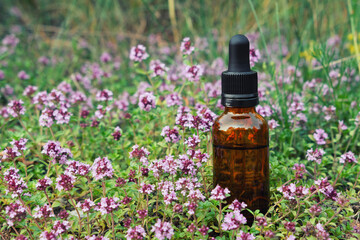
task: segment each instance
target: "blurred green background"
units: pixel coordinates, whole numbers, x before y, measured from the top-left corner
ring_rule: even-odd
[[[330,36],[337,34],[342,36],[350,30],[348,2],[339,0],[281,0],[275,1],[267,0],[259,1],[237,0],[200,0],[194,1],[162,0],[131,0],[127,1],[101,0],[72,0],[60,1],[38,0],[17,1],[11,0],[1,0],[0,5],[0,12],[1,32],[7,32],[10,25],[18,24],[24,27],[28,33],[33,34],[34,38],[41,38],[57,47],[70,47],[69,39],[81,37],[93,44],[126,39],[131,43],[145,41],[150,34],[158,35],[157,41],[172,41],[179,43],[184,36],[205,36],[210,37],[214,32],[219,36],[220,44],[236,33],[258,32],[260,26],[266,38],[275,38],[278,34],[278,26],[287,43],[296,48],[303,46],[295,43],[306,43],[311,40],[318,41],[325,41]],[[353,0],[352,3],[355,14],[359,7],[360,1]],[[360,21],[355,21],[358,29]],[[18,15],[15,21],[13,15]],[[359,15],[354,19],[360,19]]]

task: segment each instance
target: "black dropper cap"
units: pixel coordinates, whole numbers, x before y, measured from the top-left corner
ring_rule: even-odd
[[[229,59],[228,70],[222,73],[221,80],[222,78],[222,93],[221,102],[223,106],[230,107],[251,107],[255,106],[259,103],[258,94],[257,72],[250,70],[249,51],[249,40],[243,35],[238,34],[232,37],[229,43]]]

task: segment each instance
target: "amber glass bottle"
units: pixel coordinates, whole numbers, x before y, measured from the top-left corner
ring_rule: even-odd
[[[229,204],[235,199],[246,203],[249,209],[254,210],[258,209],[265,214],[268,209],[269,199],[269,132],[266,120],[256,112],[255,107],[258,103],[257,77],[257,73],[250,70],[249,59],[249,41],[244,35],[236,35],[230,40],[229,49],[229,70],[222,73],[222,103],[225,107],[225,111],[215,120],[213,127],[213,144],[214,186],[218,184],[222,187],[227,187],[231,192],[231,196],[227,200]],[[247,217],[249,222],[253,221],[251,214],[244,210],[243,214]]]

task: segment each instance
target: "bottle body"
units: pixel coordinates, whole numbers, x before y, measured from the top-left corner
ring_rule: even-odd
[[[223,188],[227,187],[230,191],[231,195],[227,200],[229,204],[235,199],[245,202],[252,211],[258,209],[264,214],[268,209],[270,195],[269,192],[269,132],[267,123],[265,119],[255,111],[255,107],[242,108],[226,107],[225,112],[216,119],[213,126],[213,155],[214,187],[218,184]],[[247,218],[252,217],[248,214],[244,213]]]

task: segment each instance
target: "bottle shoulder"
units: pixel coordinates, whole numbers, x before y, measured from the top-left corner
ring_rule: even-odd
[[[269,141],[269,130],[267,122],[261,115],[255,112],[244,113],[240,113],[224,112],[219,117],[215,119],[213,127],[213,136],[214,144],[239,145],[245,145],[243,144],[252,145],[268,145]]]

